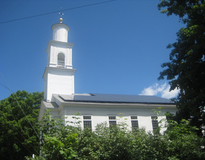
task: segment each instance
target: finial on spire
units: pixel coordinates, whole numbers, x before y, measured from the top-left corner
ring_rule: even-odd
[[[62,8],[61,6],[61,11],[59,12],[60,16],[60,20],[59,18],[60,22],[61,24],[63,22],[63,18],[61,17],[65,14],[63,13],[62,12]]]

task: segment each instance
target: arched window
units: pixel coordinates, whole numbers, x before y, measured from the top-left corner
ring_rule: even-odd
[[[64,66],[65,64],[65,55],[63,53],[59,53],[58,56],[58,65],[60,66]]]

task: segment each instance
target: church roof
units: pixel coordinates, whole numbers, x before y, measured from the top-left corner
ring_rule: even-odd
[[[95,94],[83,94],[65,95],[59,95],[60,98],[65,101],[78,102],[85,102],[110,103],[139,103],[156,104],[175,104],[171,100],[155,96],[141,95],[128,95],[110,94],[99,94],[93,93]]]

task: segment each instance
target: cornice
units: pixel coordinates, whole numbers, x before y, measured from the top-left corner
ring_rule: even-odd
[[[130,103],[132,104],[126,103],[103,103],[97,102],[99,103],[83,102],[64,102],[66,101],[62,102],[59,108],[68,106],[83,107],[112,107],[133,108],[139,108],[146,109],[144,108],[154,109],[158,109],[156,108],[161,107],[161,109],[176,109],[176,105],[172,104],[154,104],[138,103]]]
[[[74,43],[62,42],[61,41],[49,40],[49,41],[46,51],[48,54],[51,45],[56,46],[58,46],[66,48],[72,48],[74,45]]]
[[[44,79],[46,74],[47,74],[49,70],[58,71],[62,71],[60,72],[64,71],[62,72],[68,72],[74,74],[75,73],[77,69],[63,68],[53,67],[49,67],[47,66],[44,71],[43,78]]]

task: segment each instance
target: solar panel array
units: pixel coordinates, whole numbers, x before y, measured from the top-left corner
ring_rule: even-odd
[[[81,94],[75,94],[73,95],[58,95],[65,101],[82,102],[92,102],[109,103],[144,103],[159,104],[157,103],[166,104],[174,104],[171,100],[155,96],[139,95],[127,95],[109,94]]]

